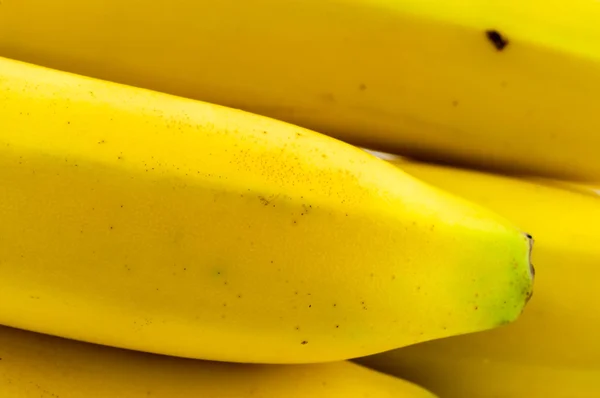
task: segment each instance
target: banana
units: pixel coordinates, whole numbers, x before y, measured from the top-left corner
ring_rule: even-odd
[[[540,178],[541,183],[553,186],[557,186],[563,189],[567,189],[585,194],[590,195],[597,198],[600,194],[600,183],[593,184],[589,183],[581,183],[573,181],[557,180],[544,179]]]
[[[596,197],[534,181],[513,178],[400,159],[391,161],[408,173],[424,181],[494,210],[521,227],[533,233],[536,238],[536,249],[531,260],[536,265],[536,292],[523,316],[517,322],[494,330],[443,339],[370,357],[360,362],[378,369],[407,377],[413,381],[423,381],[424,385],[444,397],[519,397],[526,396],[552,398],[557,397],[600,397],[600,313],[598,309],[598,291],[596,281],[600,279],[600,249],[597,244],[600,233],[600,203]],[[567,394],[570,385],[581,394]]]
[[[0,324],[90,342],[168,355],[237,362],[300,363],[347,359],[435,338],[490,328],[513,321],[520,315],[532,291],[533,274],[529,259],[532,239],[497,214],[432,188],[358,148],[302,128],[233,109],[65,73],[8,59],[0,60]]]
[[[552,1],[490,0],[306,0],[300,1],[260,0],[152,0],[3,0],[0,9],[0,55],[56,68],[247,110],[304,126],[358,145],[439,161],[565,178],[598,180],[600,176],[600,118],[596,116],[600,105],[600,2],[593,0]]]
[[[369,357],[362,360],[363,364],[369,364],[382,371],[402,376],[406,379],[424,386],[441,397],[448,398],[521,398],[525,397],[536,398],[597,398],[600,394],[600,367],[572,367],[554,363],[550,364],[535,363],[487,358],[482,355],[464,355],[454,342],[452,337],[398,349],[380,356],[375,360]],[[469,344],[465,341],[464,348]],[[452,344],[455,349],[449,349]]]
[[[411,383],[375,372],[349,362],[339,362],[309,365],[247,365],[200,361],[147,354],[82,343],[0,326],[0,397],[6,398],[68,397],[73,398],[198,398],[202,397],[219,398],[239,398],[252,397],[275,398],[330,398],[356,398],[369,396],[375,398],[435,398],[432,394]]]

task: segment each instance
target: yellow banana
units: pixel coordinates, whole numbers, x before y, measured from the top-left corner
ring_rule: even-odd
[[[541,179],[539,180],[541,183],[549,185],[582,193],[598,198],[600,195],[600,183],[593,184],[591,183],[581,183],[573,181]]]
[[[596,113],[600,106],[600,3],[596,0],[527,0],[459,0],[307,0],[299,1],[259,0],[248,1],[230,0],[3,0],[0,9],[0,55],[98,77],[248,110],[311,128],[356,144],[427,158],[543,175],[598,180],[600,176],[600,120]]]
[[[531,293],[533,278],[529,262],[530,238],[497,214],[432,188],[358,148],[305,129],[241,111],[47,69],[7,59],[0,61],[0,324],[96,343],[178,356],[229,361],[291,363],[328,361],[360,356],[439,337],[491,328],[517,319]]]
[[[0,326],[0,398],[13,398],[66,397],[73,398],[148,398],[243,398],[248,397],[285,398],[357,398],[361,397],[386,398],[435,398],[432,394],[411,383],[375,372],[349,362],[339,362],[309,365],[255,365],[231,364],[183,359],[122,350],[77,342]]]
[[[516,360],[503,360],[495,358],[487,358],[482,355],[466,355],[453,341],[452,337],[398,349],[374,358],[366,358],[361,361],[383,371],[403,377],[415,383],[425,386],[431,391],[445,398],[576,398],[596,398],[600,396],[600,367],[574,367],[558,364],[529,363]],[[509,345],[504,347],[512,352]],[[464,348],[469,347],[465,340]],[[455,345],[452,350],[449,345]]]
[[[597,244],[600,233],[600,202],[594,197],[558,187],[525,180],[397,159],[394,163],[410,174],[426,182],[490,208],[536,236],[536,248],[531,259],[538,271],[536,278],[536,291],[527,310],[517,322],[495,330],[444,339],[390,352],[365,359],[362,363],[419,381],[426,381],[425,386],[445,397],[564,397],[575,398],[600,396],[600,318],[597,282],[600,278],[600,249]],[[566,395],[566,388],[580,378],[581,382],[573,391],[589,391],[580,395]],[[562,388],[552,392],[559,384]]]

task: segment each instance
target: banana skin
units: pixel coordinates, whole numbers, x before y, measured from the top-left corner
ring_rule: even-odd
[[[482,0],[305,0],[301,1],[259,0],[241,2],[237,0],[86,0],[3,0],[0,10],[0,55],[82,74],[243,109],[307,127],[354,144],[427,159],[518,173],[594,181],[600,179],[600,117],[596,117],[600,104],[600,2],[593,0],[571,0],[567,6],[562,1]]]
[[[6,398],[68,397],[73,398],[176,398],[241,398],[252,397],[275,398],[287,397],[292,398],[355,398],[368,396],[375,398],[435,398],[433,394],[411,383],[376,372],[348,362],[306,365],[253,365],[212,362],[184,359],[123,350],[73,341],[0,326],[0,397]]]
[[[364,151],[326,136],[282,122],[228,108],[57,71],[7,59],[0,61],[0,324],[100,344],[184,357],[237,362],[300,363],[340,360],[367,355],[426,340],[496,327],[517,320],[532,292],[533,276],[529,258],[532,239],[497,214],[431,187]]]
[[[455,344],[452,337],[423,343],[393,351],[380,356],[376,360],[369,357],[358,361],[394,375],[401,375],[406,379],[424,386],[443,398],[520,398],[524,397],[539,398],[595,398],[600,396],[600,368],[571,366],[555,362],[549,363],[530,363],[526,361],[510,360],[462,353],[456,348],[451,355],[446,348]],[[507,350],[512,351],[511,346],[504,346]]]
[[[419,179],[487,207],[506,217],[520,227],[532,232],[536,239],[532,260],[536,267],[536,291],[522,317],[515,323],[493,330],[442,339],[416,345],[361,359],[360,363],[418,382],[444,397],[466,397],[483,398],[500,397],[591,398],[600,395],[600,345],[598,339],[600,332],[600,314],[597,310],[598,296],[596,282],[600,276],[598,265],[600,258],[597,242],[600,231],[600,203],[596,197],[570,188],[570,183],[556,181],[552,184],[537,179],[513,178],[468,170],[417,162],[400,158],[391,162]]]

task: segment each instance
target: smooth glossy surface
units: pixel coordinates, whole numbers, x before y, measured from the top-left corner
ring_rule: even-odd
[[[227,361],[291,363],[347,359],[444,336],[491,328],[518,318],[532,290],[528,240],[519,229],[493,213],[432,188],[359,149],[311,131],[244,112],[0,59],[0,254],[0,323],[97,343],[166,354]]]

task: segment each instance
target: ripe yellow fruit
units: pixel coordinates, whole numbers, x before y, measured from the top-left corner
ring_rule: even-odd
[[[592,0],[570,0],[566,6],[563,1],[523,0],[308,0],[298,1],[262,0],[244,1],[236,0],[3,0],[0,10],[0,55],[25,61],[248,110],[304,126],[356,144],[427,158],[536,174],[600,180],[600,118],[596,117],[600,104],[600,2]]]
[[[306,365],[247,365],[199,361],[140,353],[72,341],[0,326],[0,397],[5,398],[29,398],[52,397],[87,398],[209,398],[304,398],[308,397],[325,398],[435,398],[432,394],[411,383],[375,372],[349,362]]]
[[[521,398],[525,397],[542,398],[597,398],[600,394],[600,368],[573,366],[552,362],[545,363],[539,362],[534,363],[520,360],[521,356],[505,360],[495,356],[485,357],[482,352],[471,355],[468,338],[457,344],[455,337],[423,343],[360,360],[362,363],[422,385],[444,398]],[[507,351],[514,352],[513,348],[508,344]],[[489,339],[490,344],[500,342]],[[461,353],[461,347],[467,350]]]
[[[570,190],[589,195],[596,198],[600,198],[600,183],[582,183],[571,181],[543,179],[541,178],[536,180],[543,184],[557,187]]]
[[[492,212],[432,188],[359,149],[305,129],[241,111],[47,69],[6,59],[0,61],[0,324],[107,345],[178,356],[240,362],[301,363],[338,360],[366,355],[434,338],[491,328],[517,319],[531,294],[533,279],[529,262],[530,240],[524,233]]]
[[[426,182],[496,211],[522,228],[532,232],[536,239],[532,260],[536,267],[536,291],[522,317],[515,323],[493,330],[442,339],[399,349],[364,359],[361,363],[419,382],[441,396],[456,398],[462,397],[485,398],[491,397],[518,398],[525,396],[552,398],[590,398],[600,396],[600,318],[597,282],[600,278],[600,248],[597,243],[600,232],[600,202],[596,197],[546,183],[405,160],[395,160],[395,164],[410,174]]]

